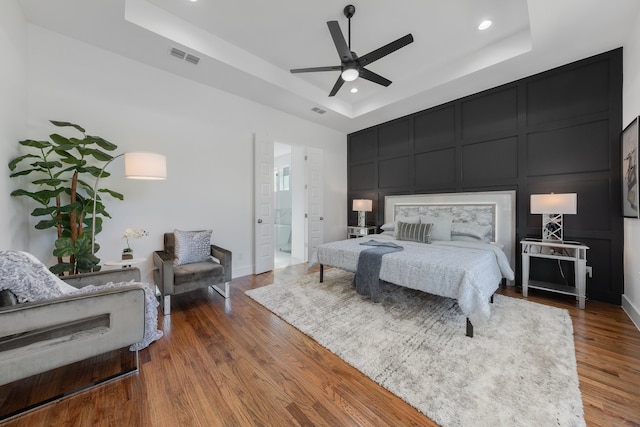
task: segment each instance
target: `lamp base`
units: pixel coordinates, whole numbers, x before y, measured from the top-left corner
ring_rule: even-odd
[[[366,227],[366,211],[358,211],[358,227]]]
[[[563,214],[543,214],[542,219],[542,241],[563,241]]]

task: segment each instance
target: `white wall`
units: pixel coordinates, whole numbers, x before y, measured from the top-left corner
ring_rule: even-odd
[[[101,181],[101,185],[125,194],[125,201],[110,200],[106,207],[114,219],[107,219],[98,240],[102,248],[98,254],[102,260],[117,259],[125,245],[121,237],[126,228],[145,228],[151,236],[131,241],[135,255],[149,258],[143,268],[143,276],[150,280],[151,252],[161,247],[163,232],[179,229],[213,228],[213,242],[233,251],[234,277],[253,273],[253,193],[253,134],[262,133],[282,142],[323,148],[325,155],[325,240],[334,240],[343,236],[346,222],[346,135],[145,65],[29,24],[28,102],[29,108],[27,137],[42,138],[59,129],[47,124],[49,119],[69,121],[82,125],[89,134],[98,135],[118,145],[117,153],[136,150],[157,152],[167,155],[168,180],[154,182],[126,180],[123,176],[123,160],[115,160],[108,169],[112,176]],[[42,260],[48,260],[54,238],[30,227],[30,250]]]
[[[640,329],[640,219],[624,219],[624,273],[625,287],[622,302],[624,308]],[[636,19],[626,43],[623,47],[624,66],[623,71],[623,128],[635,117],[640,116],[640,13]]]
[[[0,250],[12,249],[26,250],[28,246],[27,231],[29,227],[28,222],[29,215],[23,208],[19,199],[9,196],[16,187],[16,179],[9,178],[10,171],[7,166],[12,159],[18,156],[18,141],[24,139],[27,110],[26,52],[27,44],[26,38],[27,24],[17,3],[12,1],[0,1],[0,50],[2,57],[0,64]]]

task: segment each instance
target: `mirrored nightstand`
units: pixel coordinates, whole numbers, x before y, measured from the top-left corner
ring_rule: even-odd
[[[355,226],[347,226],[347,232],[348,238],[353,238],[362,237],[366,236],[370,234],[375,234],[377,226],[367,226],[363,227]]]

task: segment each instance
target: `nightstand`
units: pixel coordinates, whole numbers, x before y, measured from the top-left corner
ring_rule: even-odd
[[[521,240],[522,250],[522,296],[527,298],[528,288],[538,289],[570,295],[576,296],[579,302],[580,309],[585,309],[587,265],[586,267],[586,253],[589,247],[579,242],[573,241],[544,241],[540,239],[534,239],[529,238]],[[565,285],[534,280],[530,280],[530,257],[552,259],[560,261],[562,260],[574,263],[575,275],[575,287]]]
[[[348,238],[353,238],[362,237],[366,236],[370,234],[375,234],[376,228],[378,227],[374,226],[367,226],[363,227],[355,226],[348,226],[347,228],[347,232]]]

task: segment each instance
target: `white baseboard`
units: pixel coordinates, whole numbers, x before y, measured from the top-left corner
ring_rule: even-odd
[[[627,314],[638,329],[640,330],[640,310],[633,305],[631,301],[627,299],[623,293],[622,298],[622,307]]]

